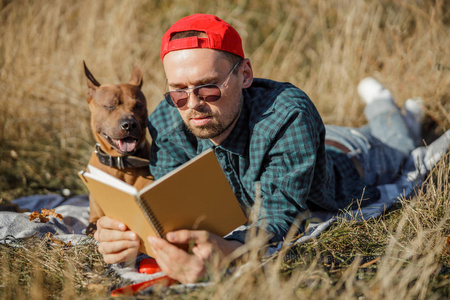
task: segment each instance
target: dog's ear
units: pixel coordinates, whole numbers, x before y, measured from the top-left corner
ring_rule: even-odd
[[[87,67],[84,61],[83,62],[85,74],[88,80],[87,81],[88,86],[89,90],[87,94],[87,102],[89,103],[94,97],[94,95],[97,89],[101,84],[97,81]]]
[[[142,71],[138,64],[135,64],[134,66],[132,75],[129,81],[129,85],[130,84],[138,86],[141,88],[143,83],[143,76]]]

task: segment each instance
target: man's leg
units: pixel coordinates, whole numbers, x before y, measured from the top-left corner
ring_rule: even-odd
[[[357,130],[359,133],[366,137],[368,145],[367,152],[363,151],[366,157],[363,158],[366,175],[365,179],[368,184],[375,185],[390,183],[401,173],[401,169],[404,161],[415,147],[415,142],[404,116],[401,113],[400,109],[396,106],[391,93],[373,78],[367,78],[362,80],[358,87],[358,91],[361,97],[366,104],[365,113],[369,125]]]
[[[326,139],[340,143],[351,151],[347,156],[356,156],[364,168],[364,179],[369,186],[380,185],[390,183],[398,176],[400,175],[404,160],[409,156],[415,145],[410,128],[416,128],[417,135],[420,135],[420,123],[423,118],[422,106],[419,102],[410,104],[409,110],[411,115],[409,117],[411,123],[407,125],[405,118],[395,104],[391,93],[375,80],[371,78],[367,78],[362,81],[358,88],[359,93],[366,104],[365,113],[369,123],[361,128],[353,128],[328,125],[326,127],[327,132]],[[420,136],[415,137],[420,140]]]
[[[364,112],[369,123],[371,135],[382,143],[407,155],[416,147],[405,119],[400,110],[396,105],[393,99],[391,92],[385,88],[378,82],[374,79],[369,77],[362,80],[358,86],[358,92],[366,105]]]

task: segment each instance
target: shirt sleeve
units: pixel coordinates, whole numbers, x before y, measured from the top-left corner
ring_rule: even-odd
[[[259,180],[261,189],[260,194],[260,199],[254,199],[255,203],[260,202],[257,220],[245,229],[236,230],[226,238],[243,242],[248,231],[251,226],[257,226],[259,230],[263,230],[269,233],[271,237],[270,242],[282,242],[292,226],[296,232],[304,230],[304,222],[308,215],[307,199],[323,198],[326,185],[333,181],[329,174],[324,146],[325,130],[321,119],[310,99],[305,99],[304,106],[287,108],[279,107],[264,122],[253,134],[260,135],[261,140],[270,140],[269,146],[265,147],[256,143],[250,146],[250,160],[256,160],[258,155],[262,155]],[[258,205],[254,205],[253,210],[258,209]],[[264,154],[260,153],[264,148]]]
[[[312,192],[312,186],[318,160],[318,150],[320,146],[320,136],[311,117],[305,113],[293,114],[283,130],[264,160],[264,171],[261,175],[261,210],[258,224],[274,235],[271,240],[278,242],[282,241],[292,226],[296,227],[296,231],[303,230],[302,226],[305,219],[302,213],[307,211],[307,200]]]
[[[189,133],[183,124],[178,112],[163,101],[158,106],[149,117],[148,122],[148,127],[152,140],[150,160],[150,172],[157,180],[161,177],[184,163],[188,161],[196,155],[196,148],[197,141],[195,137]]]

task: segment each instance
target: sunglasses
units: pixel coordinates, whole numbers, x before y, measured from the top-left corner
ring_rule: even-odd
[[[164,95],[165,100],[167,101],[169,105],[179,108],[183,108],[187,103],[189,98],[189,94],[194,94],[198,98],[203,101],[208,102],[213,102],[218,101],[221,97],[221,90],[228,82],[234,69],[241,63],[237,62],[232,68],[229,72],[225,80],[221,85],[213,84],[207,84],[194,87],[190,88],[182,89],[166,92]]]

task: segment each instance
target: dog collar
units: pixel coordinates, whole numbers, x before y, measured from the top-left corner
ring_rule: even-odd
[[[110,167],[119,169],[130,168],[134,168],[149,167],[149,160],[134,156],[112,156],[107,154],[101,149],[100,144],[96,143],[94,150],[99,160],[102,164]]]

